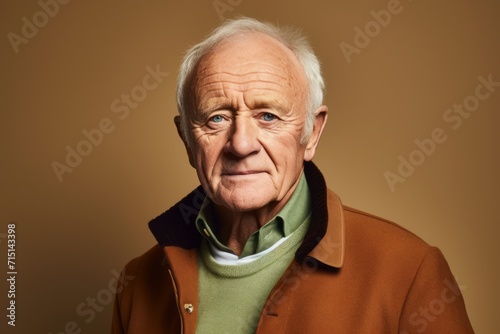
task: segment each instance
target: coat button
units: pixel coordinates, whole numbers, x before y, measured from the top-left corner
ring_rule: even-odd
[[[193,311],[194,310],[194,306],[192,304],[188,303],[184,304],[184,310],[189,314],[191,314]]]

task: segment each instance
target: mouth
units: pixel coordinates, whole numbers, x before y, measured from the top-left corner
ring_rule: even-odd
[[[246,170],[244,171],[227,171],[222,173],[222,176],[241,176],[254,175],[262,173],[265,173],[261,171],[251,170]]]

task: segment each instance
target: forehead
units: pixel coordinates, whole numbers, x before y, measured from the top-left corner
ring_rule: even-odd
[[[281,43],[273,38],[261,33],[246,33],[233,36],[218,44],[203,57],[195,70],[191,87],[193,114],[199,115],[221,107],[231,105],[234,109],[244,99],[247,107],[252,109],[267,105],[280,106],[280,109],[295,112],[293,106],[301,110],[307,98],[308,85],[305,73],[293,52]]]
[[[305,74],[298,60],[291,50],[280,42],[271,37],[261,33],[244,33],[230,37],[226,40],[216,45],[211,51],[204,55],[198,65],[195,76],[195,86],[201,82],[208,80],[213,81],[217,80],[217,74],[222,73],[237,76],[254,74],[255,80],[269,81],[284,80],[288,81],[290,85],[303,85],[306,81]]]

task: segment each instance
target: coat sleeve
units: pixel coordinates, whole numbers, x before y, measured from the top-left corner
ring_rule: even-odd
[[[111,333],[114,334],[125,334],[122,324],[121,316],[120,312],[119,297],[118,292],[115,296],[114,307],[112,319],[111,329]]]
[[[114,302],[114,306],[112,318],[111,329],[111,334],[125,334],[126,332],[124,325],[124,321],[123,317],[124,313],[123,306],[123,299],[124,289],[126,285],[121,278],[126,276],[125,274],[128,266],[128,264],[122,271],[120,275],[120,279],[117,280],[116,287]]]
[[[453,276],[447,263],[444,257],[439,249],[433,247],[427,253],[423,259],[411,285],[405,300],[400,318],[399,327],[399,334],[422,333],[452,333],[457,334],[474,333],[466,312],[464,300],[459,287]]]

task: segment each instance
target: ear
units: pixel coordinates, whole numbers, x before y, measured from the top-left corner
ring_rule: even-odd
[[[310,137],[307,143],[304,155],[304,161],[311,161],[315,155],[316,149],[325,126],[327,122],[328,114],[327,116],[328,110],[327,106],[321,105],[315,112],[315,119],[313,125],[313,129]]]
[[[184,137],[184,133],[182,130],[181,119],[182,118],[178,115],[174,117],[174,122],[177,129],[177,132],[183,143],[185,147],[187,155],[188,155],[190,165],[194,168],[195,168],[194,159],[193,155],[188,143],[187,138]]]

